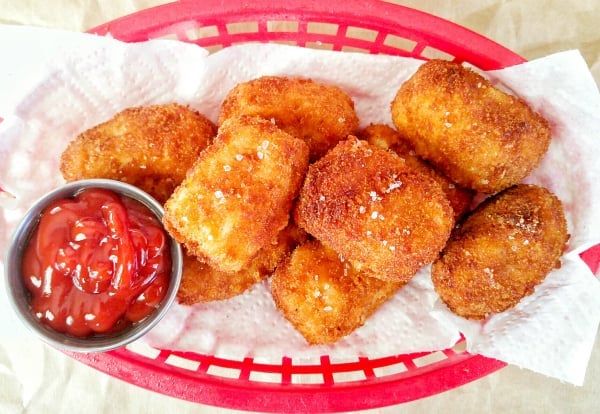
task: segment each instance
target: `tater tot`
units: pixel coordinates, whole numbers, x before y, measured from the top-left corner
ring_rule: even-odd
[[[228,94],[223,103],[219,117],[219,125],[229,118],[238,116],[242,114],[259,116],[273,121],[282,129],[295,137],[303,139],[309,145],[311,162],[322,156],[339,141],[356,132],[359,122],[357,115],[354,110],[354,104],[349,95],[337,87],[317,82],[310,79],[272,76],[265,76],[235,86]]]
[[[432,279],[435,289],[446,304],[454,313],[467,318],[482,319],[491,314],[501,312],[514,306],[524,297],[534,292],[535,286],[542,282],[552,269],[560,266],[560,259],[568,239],[567,227],[562,204],[550,191],[538,186],[521,184],[512,187],[483,202],[452,234],[447,245],[432,266]]]
[[[247,266],[263,247],[275,241],[277,235],[288,223],[291,207],[301,185],[308,166],[308,148],[304,141],[295,138],[281,130],[272,122],[256,117],[243,117],[230,119],[221,125],[213,144],[206,149],[188,173],[187,177],[166,202],[163,221],[167,230],[193,254],[217,270],[225,272],[237,272]]]
[[[407,164],[428,174],[439,184],[446,195],[454,211],[455,221],[459,221],[464,214],[469,211],[474,195],[474,191],[462,187],[456,184],[438,171],[428,163],[416,155],[412,147],[396,130],[389,126],[382,124],[371,124],[365,128],[359,133],[359,137],[374,145],[384,149],[390,149],[396,153],[405,160]]]
[[[279,263],[286,258],[297,245],[306,240],[306,233],[292,222],[278,234],[276,243],[267,245],[260,250],[258,254],[250,263],[248,267],[234,273],[227,273],[219,271],[200,261],[196,257],[189,255],[184,255],[182,280],[177,295],[180,304],[189,305],[200,302],[207,302],[227,299],[243,293],[255,284],[264,280],[271,275]]]
[[[476,72],[457,63],[441,60],[432,60],[421,65],[414,75],[401,86],[391,106],[393,122],[400,134],[410,142],[417,154],[427,160],[453,181],[464,187],[491,194],[518,183],[536,167],[548,149],[551,138],[549,123],[540,115],[532,110],[522,99],[508,94],[495,87],[487,80]]]
[[[212,140],[216,134],[216,126],[201,114],[185,106],[174,104],[144,106],[126,109],[107,121],[83,132],[70,143],[62,155],[60,168],[64,178],[68,181],[93,178],[105,178],[123,181],[136,186],[149,193],[163,204],[173,191],[184,179],[187,171],[197,159],[200,153]]]
[[[375,277],[391,281],[408,281],[421,266],[434,260],[446,242],[454,222],[452,209],[443,191],[431,176],[409,166],[404,160],[394,153],[381,149],[355,137],[341,142],[322,158],[310,166],[294,212],[295,222],[328,247],[338,252],[358,270],[369,272]]]
[[[271,292],[277,307],[310,344],[324,344],[333,343],[352,332],[364,324],[367,318],[398,290],[404,284],[399,282],[388,282],[368,276],[355,270],[347,261],[342,261],[337,253],[314,240],[298,246],[289,257],[277,268],[271,280]]]

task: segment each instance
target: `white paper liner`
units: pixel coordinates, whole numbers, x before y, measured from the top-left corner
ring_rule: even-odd
[[[551,121],[554,138],[548,155],[527,181],[548,187],[564,202],[571,239],[560,269],[552,272],[536,291],[513,309],[482,322],[467,321],[450,313],[433,290],[428,265],[359,329],[333,346],[310,346],[275,309],[266,281],[234,299],[189,307],[175,305],[159,325],[142,340],[158,347],[192,351],[236,359],[252,356],[265,362],[279,363],[283,355],[297,360],[314,359],[325,353],[333,359],[347,360],[361,356],[375,357],[448,348],[464,333],[469,351],[489,356],[575,384],[582,384],[600,318],[600,284],[577,254],[600,241],[600,221],[593,210],[600,205],[600,165],[595,156],[599,144],[595,135],[600,129],[600,94],[579,52],[569,51],[489,74],[521,96]],[[0,251],[4,251],[12,229],[35,199],[64,182],[58,170],[60,153],[76,134],[109,118],[125,107],[174,101],[191,106],[215,121],[223,98],[235,84],[264,75],[301,76],[339,86],[352,95],[362,125],[391,122],[389,106],[400,84],[412,74],[421,62],[414,59],[312,50],[280,45],[248,45],[231,47],[210,56],[202,48],[173,41],[152,41],[133,45],[95,36],[40,29],[0,26],[0,54],[14,66],[0,68],[0,87],[7,91],[0,101],[0,186],[16,198],[0,193]],[[21,50],[28,50],[28,58],[21,58]],[[9,40],[20,39],[17,48]]]

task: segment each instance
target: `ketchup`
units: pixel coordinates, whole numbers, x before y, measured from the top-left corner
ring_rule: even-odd
[[[168,238],[159,221],[145,206],[134,200],[103,189],[86,189],[74,197],[56,201],[42,212],[39,224],[28,244],[23,259],[22,274],[31,296],[31,310],[35,317],[55,330],[79,337],[115,332],[143,319],[157,307],[164,297],[168,288],[171,268],[171,259]]]

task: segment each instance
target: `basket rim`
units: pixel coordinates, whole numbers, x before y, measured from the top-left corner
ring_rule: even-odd
[[[237,21],[254,21],[243,16],[260,16],[264,20],[301,17],[308,21],[330,21],[362,24],[367,18],[369,23],[382,28],[389,28],[401,22],[404,32],[419,33],[421,42],[425,44],[435,44],[440,49],[449,49],[458,61],[467,61],[484,70],[499,69],[517,64],[524,63],[526,59],[502,45],[474,31],[437,16],[405,6],[378,0],[365,1],[357,0],[346,0],[342,3],[324,2],[320,0],[294,0],[278,3],[267,0],[248,1],[244,0],[204,0],[200,2],[193,0],[179,0],[139,11],[116,19],[89,29],[88,33],[113,36],[125,42],[139,42],[148,40],[148,34],[184,21],[195,22],[209,14],[215,16],[241,17]],[[443,34],[452,33],[451,40]]]
[[[409,381],[400,381],[392,376],[384,377],[376,381],[357,381],[338,384],[334,387],[310,384],[283,385],[275,383],[250,382],[227,378],[206,376],[201,381],[184,370],[165,365],[160,367],[151,359],[131,353],[124,348],[102,353],[80,353],[67,351],[63,352],[72,358],[108,375],[145,389],[184,400],[223,408],[263,412],[299,412],[299,407],[303,407],[302,412],[341,412],[379,408],[395,404],[401,404],[445,392],[479,379],[505,367],[506,363],[479,355],[463,354],[459,360],[435,370],[435,377],[428,372],[411,377]]]

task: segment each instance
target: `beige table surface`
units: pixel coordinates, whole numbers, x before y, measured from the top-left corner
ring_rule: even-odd
[[[195,404],[154,393],[120,381],[74,361],[34,339],[26,342],[1,339],[0,344],[0,413],[232,413],[236,411]],[[478,32],[506,46],[529,60],[562,50],[580,49],[599,85],[600,77],[600,0],[587,0],[572,2],[557,0],[535,1],[531,0],[401,1],[396,2],[440,16]],[[421,400],[400,405],[367,411],[371,413],[428,413],[432,412],[491,413],[591,413],[600,411],[600,338],[598,336],[583,387],[577,387],[511,366],[462,387]],[[149,7],[169,2],[158,0],[127,0],[120,1],[86,0],[0,0],[0,23],[26,25],[82,31],[118,17]]]

